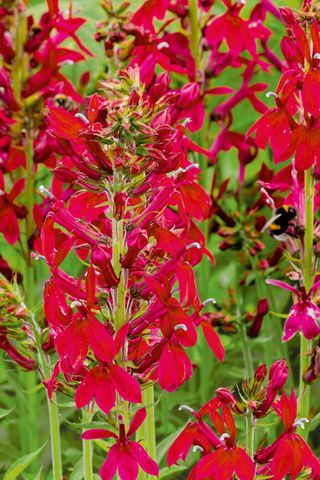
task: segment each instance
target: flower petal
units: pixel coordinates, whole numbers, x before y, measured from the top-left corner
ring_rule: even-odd
[[[103,480],[111,480],[113,479],[117,469],[119,460],[119,454],[118,449],[119,451],[118,445],[113,445],[110,449],[106,459],[102,466],[100,470],[100,475],[102,479]]]
[[[159,468],[156,462],[148,455],[144,449],[139,443],[135,442],[130,442],[129,444],[131,452],[137,460],[141,468],[147,473],[151,475],[157,476],[159,472]]]
[[[118,365],[113,365],[110,369],[111,380],[112,380],[114,386],[119,393],[122,398],[131,402],[136,403],[142,403],[142,398],[141,391],[139,383],[135,378]]]

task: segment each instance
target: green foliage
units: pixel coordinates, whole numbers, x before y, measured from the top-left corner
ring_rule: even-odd
[[[4,475],[3,480],[16,480],[22,472],[27,469],[32,462],[37,458],[44,449],[46,445],[47,441],[44,445],[35,451],[18,459],[12,464]]]

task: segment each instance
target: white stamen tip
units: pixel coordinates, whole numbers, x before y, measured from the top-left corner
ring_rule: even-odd
[[[186,126],[193,120],[189,117],[187,117],[182,123],[183,126]]]
[[[313,58],[316,59],[320,59],[320,53],[315,53],[317,54],[314,54]]]
[[[220,436],[220,440],[223,441],[227,438],[230,438],[230,435],[228,433],[224,433]]]
[[[177,324],[174,328],[175,332],[176,331],[180,329],[184,330],[182,331],[187,331],[187,328],[185,324]]]
[[[31,253],[31,258],[33,258],[33,259],[38,261],[39,260],[45,260],[45,257],[42,255],[38,254],[34,252]]]
[[[180,405],[178,408],[179,411],[181,411],[185,410],[190,412],[191,413],[195,412],[194,411],[192,408],[187,405]]]
[[[201,249],[201,245],[197,242],[194,242],[186,246],[186,249],[189,250],[189,249],[195,247],[193,248]]]
[[[210,303],[216,304],[216,300],[213,298],[209,298],[205,300],[204,299],[203,304],[204,306]]]
[[[194,447],[193,445],[192,452],[195,453],[197,451],[203,452],[204,450],[201,446],[197,445],[195,445]]]
[[[305,427],[304,423],[309,423],[309,420],[307,418],[303,417],[299,419],[294,422],[293,426],[298,427],[296,426],[300,426],[303,430]]]
[[[42,185],[40,186],[39,187],[39,192],[46,195],[47,196],[51,199],[54,199],[54,195],[45,187]]]
[[[76,300],[77,301],[73,301],[70,305],[71,308],[73,308],[77,306],[81,306],[82,304],[82,303]]]
[[[163,48],[169,48],[169,44],[167,42],[163,41],[164,42],[160,42],[157,47],[159,51],[160,50]]]
[[[81,113],[77,113],[76,115],[75,113],[75,117],[79,118],[85,122],[87,125],[89,122],[89,121],[85,115]]]
[[[271,91],[268,92],[264,95],[268,98],[273,97],[277,98],[278,96],[275,92]]]
[[[5,193],[1,188],[0,191],[0,196],[5,194]]]

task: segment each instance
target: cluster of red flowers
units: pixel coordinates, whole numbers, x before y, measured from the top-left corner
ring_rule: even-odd
[[[116,396],[133,403],[142,403],[140,382],[158,381],[161,388],[172,392],[192,376],[192,365],[185,350],[197,342],[197,326],[201,327],[213,352],[222,360],[223,348],[211,324],[201,312],[204,305],[198,298],[193,269],[205,253],[213,261],[211,254],[205,249],[203,235],[193,220],[207,218],[210,198],[196,182],[200,168],[188,160],[188,141],[183,128],[171,121],[171,105],[163,95],[164,76],[160,75],[153,92],[147,93],[139,78],[139,72],[130,68],[120,74],[119,80],[104,83],[105,94],[91,96],[87,115],[70,113],[60,107],[50,107],[49,132],[64,141],[65,153],[54,172],[58,184],[69,184],[67,190],[53,190],[51,210],[46,217],[41,235],[42,251],[53,275],[45,286],[44,309],[50,328],[49,346],[54,346],[60,358],[49,388],[60,387],[55,378],[60,370],[68,381],[78,381],[74,400],[80,409],[94,399],[101,410],[107,415],[116,403]],[[74,278],[61,268],[63,261],[72,249],[85,266],[79,278]],[[120,421],[120,440],[124,427]]]
[[[289,398],[283,389],[280,399],[277,394],[285,385],[288,375],[288,367],[283,359],[272,364],[267,384],[263,385],[267,372],[266,366],[262,365],[257,368],[252,379],[243,381],[239,389],[240,401],[228,389],[220,388],[216,391],[216,396],[207,403],[197,413],[185,405],[179,408],[190,410],[195,419],[188,423],[168,451],[167,459],[169,466],[181,459],[185,460],[191,447],[201,452],[201,458],[196,464],[188,476],[188,480],[230,480],[235,473],[240,480],[253,480],[256,474],[277,480],[282,480],[288,473],[291,479],[297,478],[300,473],[307,470],[309,479],[318,479],[320,474],[320,462],[300,435],[296,433],[297,426],[303,426],[306,419],[296,420],[297,414],[297,402],[294,389]],[[257,420],[269,414],[271,406],[281,420],[285,429],[271,445],[260,447],[251,458],[248,454],[253,455],[252,446],[248,437],[247,441],[247,451],[236,445],[236,428],[233,415],[248,416],[247,420],[254,425]],[[211,419],[215,432],[205,420],[206,416]]]
[[[72,84],[60,71],[64,63],[83,61],[85,57],[81,52],[61,46],[67,38],[73,39],[78,49],[86,54],[90,54],[75,33],[86,20],[73,17],[71,10],[66,18],[59,9],[56,1],[48,1],[48,12],[42,15],[37,24],[32,16],[27,16],[25,11],[26,7],[23,2],[13,0],[4,2],[0,8],[0,51],[2,58],[2,65],[0,69],[0,120],[0,231],[10,245],[19,244],[17,255],[31,267],[31,251],[34,247],[47,209],[47,202],[38,195],[37,200],[43,203],[35,204],[36,182],[35,178],[39,171],[39,163],[49,168],[55,165],[55,157],[52,151],[57,151],[59,142],[48,136],[45,106],[56,103],[61,96],[68,96],[76,102],[83,102],[82,98],[77,92]],[[20,284],[23,280],[21,272],[13,272],[6,260],[0,254],[0,271],[9,281],[15,276]],[[15,360],[8,349],[9,340],[1,342],[1,347]],[[28,358],[24,366],[28,366]],[[40,172],[39,178],[44,174]]]

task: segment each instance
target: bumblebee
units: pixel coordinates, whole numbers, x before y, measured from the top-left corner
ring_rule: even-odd
[[[75,105],[72,99],[66,95],[61,93],[56,95],[55,94],[54,101],[55,106],[60,107],[62,107],[68,110],[73,110],[71,109],[75,107]]]
[[[274,237],[278,237],[286,233],[288,229],[291,224],[291,221],[295,219],[297,215],[296,209],[288,205],[284,205],[276,210],[275,215],[263,226],[262,232],[268,228],[270,235]]]

